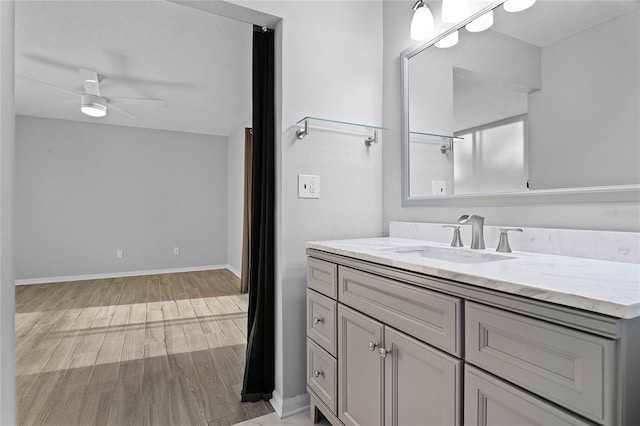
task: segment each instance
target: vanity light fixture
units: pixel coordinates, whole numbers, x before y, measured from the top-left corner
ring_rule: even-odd
[[[443,0],[442,5],[442,21],[446,23],[457,23],[461,21],[469,16],[470,12],[469,0]]]
[[[466,25],[466,30],[470,32],[480,32],[485,30],[489,28],[493,25],[494,22],[493,11],[491,10]]]
[[[459,40],[458,31],[454,32],[435,43],[435,46],[439,48],[448,48],[453,46],[457,44]]]
[[[507,0],[503,5],[504,9],[508,12],[519,12],[527,9],[533,5],[537,0]]]
[[[89,94],[81,95],[81,112],[89,116],[98,118],[106,116],[107,112],[107,100],[101,97]]]
[[[432,13],[426,4],[424,0],[418,0],[413,7],[414,12],[411,24],[410,34],[412,39],[418,41],[426,40],[432,37],[435,32],[435,25]]]

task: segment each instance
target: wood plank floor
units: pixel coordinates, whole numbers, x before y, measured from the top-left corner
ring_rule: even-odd
[[[18,425],[230,425],[274,411],[268,402],[240,403],[246,341],[248,297],[239,293],[239,279],[227,270],[209,271],[24,286],[16,287],[16,376]]]

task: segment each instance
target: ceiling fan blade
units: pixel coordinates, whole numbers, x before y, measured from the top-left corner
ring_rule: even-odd
[[[133,114],[126,110],[114,104],[108,103],[108,108],[112,109],[117,112],[133,120],[136,120],[140,118],[134,114]]]
[[[146,78],[134,78],[126,73],[119,74],[113,70],[108,76],[109,80],[116,80],[121,82],[144,87],[151,85],[154,86],[161,86],[170,88],[185,89],[192,89],[197,86],[193,83],[173,81],[168,81],[160,79]],[[38,62],[48,67],[62,71],[74,73],[78,73],[78,66],[73,64],[65,63],[49,57],[37,54],[23,54],[22,56],[34,62]],[[111,60],[113,62],[119,64],[119,68],[125,68],[127,60],[119,55]],[[105,49],[107,54],[116,54],[108,49]],[[98,74],[101,81],[103,76]]]
[[[78,99],[72,99],[74,100],[70,100],[60,101],[52,103],[54,105],[59,106],[74,103],[78,104]]]
[[[26,53],[21,56],[27,59],[60,71],[68,72],[73,73],[77,73],[77,65],[70,64],[59,61],[50,57],[32,53]]]
[[[100,86],[99,88],[100,79],[99,75],[94,71],[80,67],[79,71],[83,81],[83,83],[86,93],[100,97]]]
[[[166,101],[159,99],[138,98],[116,97],[109,97],[108,100],[111,103],[125,104],[129,104],[157,106],[161,106],[166,105]]]
[[[60,90],[79,96],[81,95],[81,93],[74,90],[59,86],[46,82],[35,79],[28,77],[17,75],[16,74],[16,78],[22,80],[34,82],[44,85],[59,89]]]

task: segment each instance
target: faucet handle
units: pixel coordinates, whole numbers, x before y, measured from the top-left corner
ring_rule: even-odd
[[[463,247],[463,244],[461,239],[460,230],[460,226],[458,225],[443,225],[443,228],[452,228],[454,229],[453,234],[453,238],[451,244],[452,247]]]
[[[521,228],[500,228],[500,235],[499,242],[498,246],[496,250],[498,252],[511,253],[512,251],[508,239],[508,231],[524,232]]]
[[[476,221],[483,225],[484,223],[485,218],[483,216],[475,215],[468,215],[464,214],[466,215],[461,215],[458,220],[459,225],[460,224],[467,224],[471,222],[469,221]]]

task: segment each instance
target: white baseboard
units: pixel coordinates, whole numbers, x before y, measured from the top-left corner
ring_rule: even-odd
[[[282,396],[278,392],[274,390],[270,402],[276,412],[280,418],[285,418],[299,413],[309,409],[310,405],[310,401],[309,394],[307,393],[283,400]]]
[[[275,390],[274,390],[272,394],[272,399],[269,401],[278,416],[278,417],[282,418],[282,414],[283,400],[280,394]]]
[[[230,271],[239,278],[241,278],[241,272],[236,269],[230,265],[226,265],[226,269],[228,269]]]
[[[30,279],[19,279],[15,281],[15,285],[25,285],[67,282],[124,277],[141,276],[173,273],[190,272],[211,270],[224,269],[228,269],[233,272],[229,265],[207,265],[201,266],[174,268],[150,270],[133,271],[110,273],[79,275],[36,278]]]

